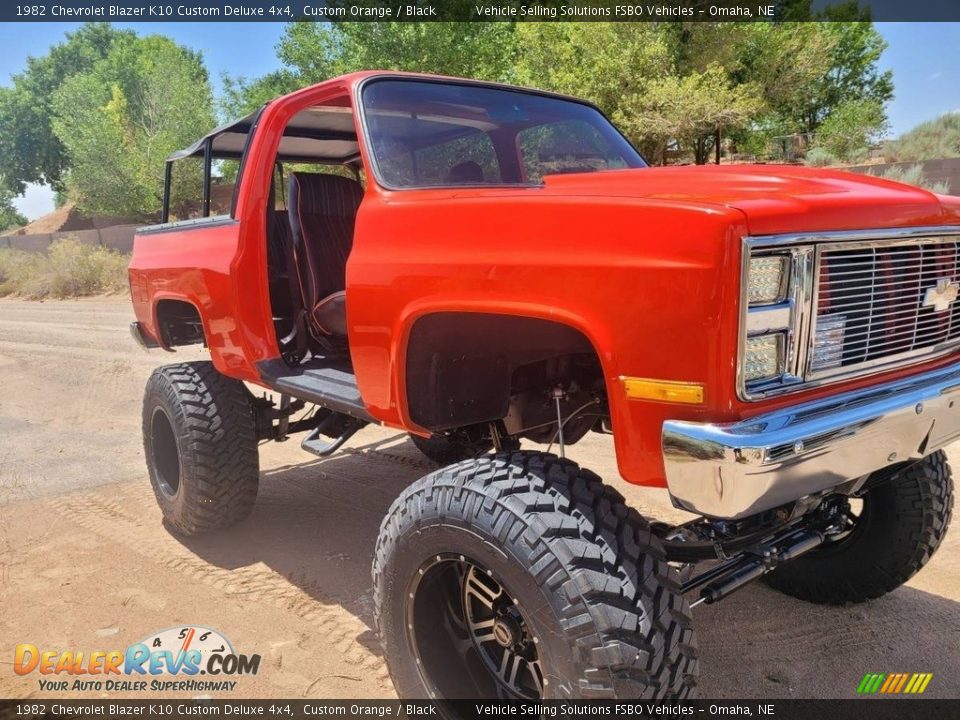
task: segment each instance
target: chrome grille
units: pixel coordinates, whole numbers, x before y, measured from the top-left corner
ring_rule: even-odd
[[[820,251],[815,292],[816,304],[809,364],[810,376],[820,376],[883,364],[939,351],[960,339],[960,301],[956,301],[960,268],[960,243],[956,239],[930,239],[888,244],[822,247]]]

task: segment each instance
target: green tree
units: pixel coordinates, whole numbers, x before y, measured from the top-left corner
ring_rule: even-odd
[[[816,136],[816,146],[822,148],[842,161],[848,162],[855,161],[887,131],[888,124],[882,105],[877,101],[866,99],[860,99],[840,103],[821,123]]]
[[[219,109],[225,122],[243,117],[280,95],[286,94],[302,86],[295,73],[285,68],[258,78],[232,77],[225,73],[221,76],[222,91],[219,101]]]
[[[893,98],[893,71],[880,72],[879,60],[887,44],[870,22],[831,22],[818,25],[832,42],[833,49],[830,55],[830,69],[813,87],[813,91],[802,109],[803,131],[814,132],[838,106],[848,103],[866,101],[882,108]]]
[[[55,190],[62,189],[62,181],[69,164],[64,146],[53,132],[51,118],[54,95],[65,80],[73,75],[89,71],[106,56],[119,40],[134,36],[131,31],[117,30],[104,23],[89,23],[66,35],[65,41],[55,46],[44,56],[28,58],[26,70],[13,76],[11,86],[0,89],[0,177],[5,188],[18,195],[24,191],[26,184],[39,183],[49,185]]]
[[[22,227],[28,223],[28,219],[18,211],[13,204],[14,195],[7,190],[0,188],[0,234],[14,228]]]
[[[670,51],[662,30],[652,23],[572,23],[550,22],[546,23],[519,23],[516,28],[516,45],[521,48],[513,72],[516,81],[522,84],[589,99],[610,115],[614,114],[624,101],[642,93],[648,80],[661,75],[671,62]]]
[[[710,24],[715,33],[706,32],[699,23],[669,24],[637,23],[526,23],[517,26],[518,46],[524,50],[519,54],[515,74],[522,83],[588,98],[600,106],[655,164],[665,162],[667,146],[673,141],[692,154],[697,162],[705,162],[717,129],[746,126],[765,106],[759,89],[754,82],[735,82],[731,71],[739,67],[736,47],[745,30],[734,24]]]
[[[802,132],[815,132],[821,123],[841,104],[868,99],[884,107],[893,97],[893,71],[880,71],[879,60],[887,45],[872,23],[869,7],[861,8],[857,0],[834,4],[821,10],[815,9],[813,0],[780,0],[778,9],[782,19],[790,21],[823,21],[808,24],[826,37],[829,44],[829,68],[815,83],[811,83],[806,96],[791,108]]]
[[[775,135],[814,131],[840,104],[867,99],[883,105],[892,97],[892,75],[877,68],[885,43],[855,2],[832,8],[828,19],[835,22],[793,22],[817,19],[810,0],[783,0],[779,5],[784,23],[710,23],[694,22],[630,23],[295,23],[288,26],[277,52],[286,69],[258,80],[227,81],[226,107],[241,115],[278,94],[349,71],[373,68],[412,70],[512,82],[589,98],[615,119],[653,161],[661,161],[670,142],[702,163],[711,149],[718,127],[739,144],[761,149]]]
[[[146,215],[155,211],[161,202],[164,159],[172,152],[190,144],[214,125],[212,93],[201,56],[162,36],[134,37],[123,38],[90,71],[69,77],[54,96],[52,125],[56,136],[65,147],[70,169],[65,178],[71,196],[84,212],[123,215]],[[200,196],[200,163],[178,163],[179,174],[173,187],[172,208],[181,210]]]
[[[227,119],[245,115],[278,95],[346,73],[369,69],[401,70],[471,77],[497,81],[511,81],[515,51],[514,28],[512,23],[396,22],[343,22],[325,23],[297,22],[288,25],[277,47],[278,55],[286,67],[257,79],[223,77],[224,93],[220,105],[222,113]]]
[[[504,80],[510,78],[514,51],[513,25],[509,23],[403,22],[340,22],[336,23],[291,23],[278,45],[278,56],[305,84],[318,82],[343,73],[367,69],[390,69],[445,74],[494,80]]]
[[[755,23],[744,26],[745,30],[736,49],[738,63],[731,76],[736,84],[754,82],[767,108],[748,125],[727,133],[734,141],[739,150],[760,155],[767,153],[774,138],[804,131],[803,110],[809,103],[823,77],[830,71],[831,56],[835,45],[835,38],[815,22]]]
[[[693,72],[683,76],[670,75],[647,83],[643,93],[628,98],[614,114],[614,118],[622,128],[646,147],[651,161],[660,163],[664,161],[668,142],[675,141],[682,147],[692,151],[696,163],[703,164],[708,161],[716,130],[743,127],[763,109],[763,103],[757,88],[751,83],[732,85],[725,71],[718,65],[711,65],[702,72]]]

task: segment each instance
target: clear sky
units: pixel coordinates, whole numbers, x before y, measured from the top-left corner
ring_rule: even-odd
[[[919,123],[947,112],[960,110],[960,23],[878,23],[877,28],[890,45],[882,57],[882,68],[894,70],[896,97],[888,108],[893,136],[902,133]],[[274,51],[284,26],[278,23],[117,23],[117,27],[130,27],[143,34],[162,33],[189,47],[202,51],[217,91],[222,73],[254,77],[280,67]],[[23,69],[27,55],[42,55],[68,31],[78,26],[70,23],[0,23],[0,83],[8,84],[10,75]],[[52,195],[46,188],[32,188],[16,202],[21,211],[32,219],[52,210]]]

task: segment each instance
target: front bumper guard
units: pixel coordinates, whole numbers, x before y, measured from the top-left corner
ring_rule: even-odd
[[[746,517],[811,495],[836,488],[894,463],[924,457],[960,437],[960,362],[945,368],[901,380],[770,412],[741,422],[720,425],[673,421],[664,422],[662,440],[667,482],[673,503],[678,507],[712,517],[731,519]]]

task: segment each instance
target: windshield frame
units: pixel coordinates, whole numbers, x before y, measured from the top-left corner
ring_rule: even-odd
[[[398,192],[437,189],[447,190],[478,189],[501,189],[510,188],[527,189],[544,187],[544,182],[506,182],[466,184],[462,183],[447,183],[397,186],[385,181],[380,167],[370,131],[364,98],[364,90],[371,85],[381,82],[402,82],[422,84],[426,83],[456,86],[477,87],[507,92],[543,97],[584,106],[594,111],[605,122],[613,135],[637,156],[638,165],[626,167],[647,168],[649,164],[640,152],[602,110],[591,102],[575,97],[533,89],[477,80],[383,74],[367,77],[357,84],[354,98],[357,120],[360,127],[360,141],[365,150],[366,160],[370,166],[368,174],[377,186],[385,190]]]

